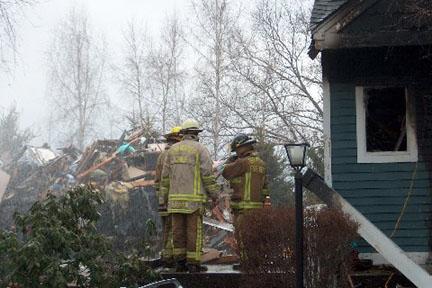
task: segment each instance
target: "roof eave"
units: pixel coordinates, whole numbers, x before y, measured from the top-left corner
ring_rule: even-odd
[[[312,38],[311,46],[309,48],[308,55],[314,60],[319,53],[319,52],[325,49],[337,48],[338,43],[336,35],[339,32],[370,7],[378,2],[378,0],[353,0],[347,2],[311,30]]]

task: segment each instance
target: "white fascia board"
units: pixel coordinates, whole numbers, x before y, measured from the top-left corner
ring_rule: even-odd
[[[339,38],[338,33],[355,19],[369,8],[378,2],[378,0],[358,0],[357,1],[353,1],[344,5],[346,7],[341,7],[338,11],[318,25],[312,32],[312,38],[315,42],[315,49],[320,50],[326,49],[337,48],[339,43]]]
[[[327,80],[323,80],[323,99],[324,121],[324,131],[323,135],[324,147],[324,176],[326,184],[330,187],[332,187],[332,156],[331,149],[332,145],[331,138],[331,101],[330,88],[330,84]]]

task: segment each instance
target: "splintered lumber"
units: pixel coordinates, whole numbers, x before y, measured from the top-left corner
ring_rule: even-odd
[[[77,179],[82,179],[82,178],[87,176],[96,170],[108,164],[114,160],[117,156],[117,152],[115,152],[115,153],[101,162],[93,166],[87,170],[78,175],[77,174]]]
[[[85,168],[89,162],[91,158],[94,154],[95,146],[96,148],[96,143],[93,143],[90,147],[86,148],[82,156],[82,160],[80,160],[81,164],[80,162],[78,169],[76,170],[79,172]]]
[[[130,183],[132,186],[137,187],[145,187],[154,186],[154,180],[150,180],[140,179],[138,180],[136,180],[132,182],[127,182]]]
[[[155,171],[143,171],[143,174],[137,176],[129,179],[123,182],[133,182],[137,180],[139,180],[146,177],[147,176],[155,176]]]
[[[137,138],[139,139],[144,132],[144,130],[145,129],[141,128],[131,134],[128,138],[129,139],[125,139],[131,141]]]
[[[220,222],[216,220],[206,217],[204,217],[204,219],[203,223],[209,226],[210,226],[224,230],[229,232],[233,232],[234,231],[234,227],[232,224]]]
[[[204,250],[203,254],[201,258],[201,263],[207,263],[211,261],[215,260],[221,257],[222,256],[222,252],[217,250],[218,249],[210,248],[206,248],[202,249]]]
[[[217,218],[217,220],[221,222],[225,222],[225,220],[223,214],[220,209],[219,206],[215,206],[212,210],[213,215]]]
[[[113,154],[99,163],[91,167],[85,171],[77,175],[77,179],[81,179],[87,176],[96,170],[108,164],[114,160],[117,156],[119,154],[116,150]],[[134,144],[140,140],[140,138],[138,137],[129,142],[128,144],[130,145]]]

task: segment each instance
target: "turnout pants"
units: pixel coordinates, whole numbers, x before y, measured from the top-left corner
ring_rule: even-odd
[[[201,212],[198,210],[191,214],[172,213],[173,244],[173,253],[174,257],[177,261],[186,259],[187,263],[194,264],[200,264],[202,252],[203,238],[203,218]]]
[[[256,208],[254,209],[233,209],[234,223],[235,230],[234,234],[237,244],[237,250],[235,251],[237,255],[238,255],[242,258],[246,257],[243,246],[242,239],[241,230],[245,228],[239,229],[243,226],[241,225],[247,225],[242,223],[246,216],[245,213],[252,213],[250,212],[256,210]]]
[[[238,256],[243,257],[244,255],[242,245],[240,229],[241,221],[243,217],[243,210],[233,209],[234,223],[233,223],[235,228],[234,233],[235,238],[237,243],[236,251],[235,251]]]
[[[173,259],[173,245],[172,238],[173,240],[172,229],[172,219],[171,215],[167,214],[164,215],[161,215],[163,234],[162,233],[163,240],[162,260],[163,259],[168,261]]]

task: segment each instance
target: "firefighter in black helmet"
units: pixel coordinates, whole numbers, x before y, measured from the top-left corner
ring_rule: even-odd
[[[233,189],[232,203],[232,207],[236,215],[243,213],[243,210],[251,209],[262,208],[264,202],[269,195],[267,188],[266,175],[266,166],[263,160],[258,155],[253,145],[256,143],[256,140],[244,134],[238,134],[233,140],[231,144],[231,149],[236,152],[238,158],[231,163],[226,164],[221,175],[230,182]]]
[[[228,180],[233,190],[233,194],[231,198],[231,206],[233,210],[234,218],[234,223],[237,228],[240,223],[242,215],[247,211],[262,208],[269,199],[269,194],[267,189],[266,166],[264,162],[258,155],[253,145],[256,143],[256,140],[244,134],[238,134],[233,140],[231,144],[231,150],[236,152],[238,158],[231,163],[225,164],[222,174],[224,178]],[[237,240],[239,240],[239,235],[237,234]]]

